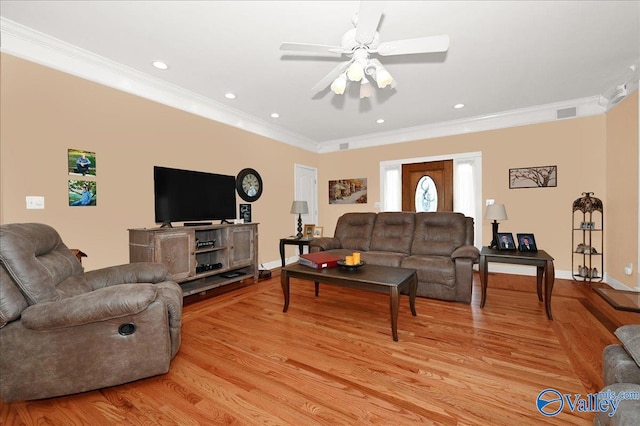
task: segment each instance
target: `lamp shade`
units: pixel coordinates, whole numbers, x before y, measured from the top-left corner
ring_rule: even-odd
[[[506,211],[504,204],[493,203],[495,204],[488,205],[485,212],[484,219],[489,220],[506,220],[508,219]]]
[[[306,201],[293,201],[290,213],[295,214],[308,214],[308,205]]]

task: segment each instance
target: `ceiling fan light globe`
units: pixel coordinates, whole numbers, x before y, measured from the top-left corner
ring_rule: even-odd
[[[364,68],[362,64],[358,61],[354,61],[349,67],[347,71],[347,77],[348,77],[350,81],[361,81],[364,76]]]
[[[333,81],[331,85],[331,90],[336,94],[340,95],[344,94],[346,87],[347,82],[345,77],[343,73]]]
[[[371,85],[367,79],[363,77],[360,87],[360,99],[367,98],[371,96],[373,91],[373,89]]]
[[[393,79],[389,72],[384,69],[379,69],[376,73],[376,82],[379,88],[384,88],[393,82]]]

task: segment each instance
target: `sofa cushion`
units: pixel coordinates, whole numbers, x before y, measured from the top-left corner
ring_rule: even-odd
[[[340,239],[342,249],[365,251],[370,249],[371,236],[376,218],[377,213],[346,213],[339,218],[335,229],[334,237]]]
[[[377,215],[373,229],[369,251],[383,251],[409,254],[414,235],[415,223],[415,213],[405,212],[382,212]]]
[[[449,256],[435,256],[413,255],[403,258],[400,266],[404,268],[412,268],[417,270],[418,278],[418,282],[433,283],[439,284],[454,288],[456,284],[455,263]]]
[[[385,266],[400,267],[402,260],[408,256],[404,253],[397,253],[385,251],[370,251],[366,252],[363,252],[361,256],[362,261],[366,262],[368,264],[380,265]]]
[[[621,345],[613,344],[605,347],[602,354],[602,368],[604,385],[608,385],[616,383],[633,383],[640,384],[640,368],[626,350]]]
[[[28,304],[18,289],[9,275],[4,268],[5,267],[0,266],[0,328],[4,327],[6,324],[19,318],[22,311],[28,307]]]
[[[464,215],[460,213],[448,212],[422,212],[415,214],[415,232],[411,249],[411,255],[425,255],[450,256],[455,249],[465,244],[466,236],[467,223]]]
[[[57,300],[61,297],[56,290],[56,285],[72,275],[83,274],[83,269],[78,260],[62,241],[59,235],[54,229],[47,225],[30,223],[4,225],[0,230],[0,260],[4,265],[6,270],[20,289],[23,295],[29,304]]]
[[[640,325],[626,325],[618,328],[615,332],[615,334],[618,338],[627,352],[633,359],[640,368]]]

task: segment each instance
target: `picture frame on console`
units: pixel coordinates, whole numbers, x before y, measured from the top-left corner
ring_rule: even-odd
[[[516,245],[512,233],[497,233],[498,247],[499,250],[516,250]]]
[[[537,252],[537,247],[534,235],[530,233],[517,233],[518,247],[518,251],[526,251]]]
[[[305,224],[303,228],[303,237],[306,238],[312,238],[314,237],[314,233],[315,225],[313,224]]]
[[[315,226],[314,229],[313,234],[313,238],[319,238],[323,237],[323,227],[319,226]]]

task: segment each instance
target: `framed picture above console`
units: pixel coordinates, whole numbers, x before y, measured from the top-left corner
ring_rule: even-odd
[[[251,204],[240,204],[239,207],[239,218],[244,220],[244,223],[251,223],[252,219],[252,215]]]

